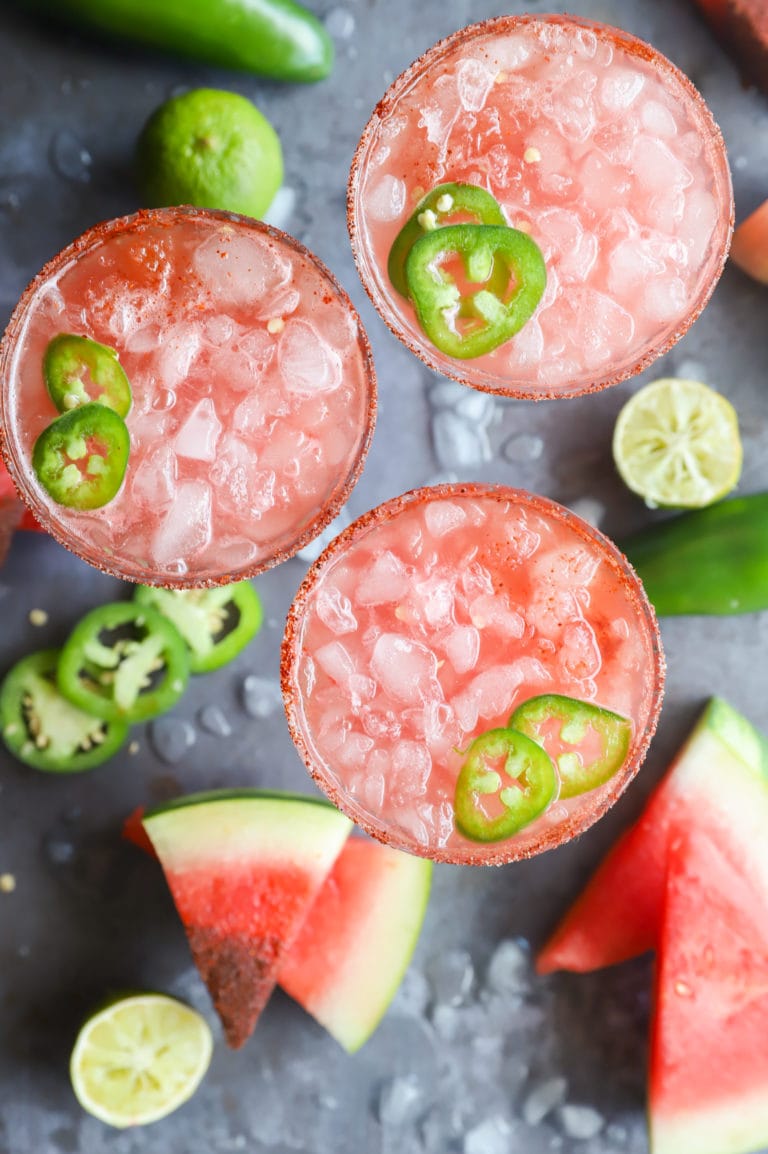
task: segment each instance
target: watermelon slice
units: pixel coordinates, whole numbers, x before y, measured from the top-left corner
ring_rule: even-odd
[[[669,845],[672,836],[694,824],[716,839],[743,825],[745,818],[745,797],[768,795],[768,743],[742,715],[720,698],[711,699],[661,785],[651,797],[641,817],[617,842],[538,956],[537,969],[544,974],[558,969],[586,972],[629,959],[654,948],[659,941]]]
[[[187,935],[193,958],[213,1000],[229,1045],[237,1049],[247,1041],[276,983],[277,973],[349,833],[352,823],[331,805],[319,799],[253,791],[190,795],[147,814],[143,824],[161,864]]]
[[[768,284],[768,199],[738,226],[734,233],[730,253],[731,259],[742,271],[764,284]]]
[[[651,1051],[649,1098],[652,1154],[742,1154],[768,1145],[768,846],[764,838],[768,822],[768,798],[760,797],[751,824],[757,840],[743,838],[735,827],[716,843],[696,828],[670,847],[667,896],[658,963],[656,1009]]]
[[[409,963],[421,929],[429,897],[432,863],[362,838],[348,839],[278,975],[281,988],[303,1006],[349,1053],[355,1052],[371,1036],[394,996]]]
[[[764,92],[768,92],[768,8],[764,0],[695,0],[720,41],[733,57],[745,82],[760,87]]]

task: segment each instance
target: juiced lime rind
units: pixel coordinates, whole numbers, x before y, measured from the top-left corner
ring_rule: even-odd
[[[690,508],[706,507],[731,492],[738,482],[742,464],[742,448],[736,411],[727,399],[703,383],[680,378],[663,378],[641,388],[623,407],[616,422],[613,439],[613,456],[618,472],[627,486],[653,507]]]
[[[198,88],[170,99],[156,109],[144,126],[137,145],[137,179],[144,204],[149,207],[189,204],[199,207],[232,211],[259,218],[267,211],[283,179],[282,147],[274,128],[250,100],[236,93],[211,88]]]
[[[92,1015],[80,1030],[70,1059],[70,1078],[75,1095],[83,1109],[104,1123],[119,1129],[151,1123],[167,1116],[189,1100],[200,1084],[209,1066],[213,1049],[213,1039],[209,1027],[200,1014],[174,999],[160,994],[137,994],[112,1002]],[[130,1065],[133,1069],[133,1085],[126,1085]]]

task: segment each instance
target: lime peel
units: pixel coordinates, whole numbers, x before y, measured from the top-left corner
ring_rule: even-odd
[[[70,1059],[70,1076],[74,1092],[83,1109],[106,1124],[119,1129],[154,1122],[170,1114],[190,1098],[199,1085],[209,1066],[213,1047],[212,1031],[198,1012],[166,995],[144,993],[121,998],[95,1012],[81,1028]]]
[[[613,437],[613,456],[618,472],[627,486],[643,498],[650,507],[691,508],[704,507],[727,495],[738,484],[742,463],[742,448],[736,411],[727,399],[706,384],[682,378],[662,378],[643,387],[625,404],[618,416]]]

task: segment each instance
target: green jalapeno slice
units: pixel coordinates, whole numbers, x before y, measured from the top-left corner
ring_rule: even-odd
[[[33,653],[22,659],[7,673],[0,687],[0,733],[9,751],[26,765],[39,770],[57,773],[73,773],[91,769],[105,762],[124,744],[128,734],[128,724],[121,720],[106,721],[74,705],[61,694],[57,686],[56,676],[60,650],[52,649]]]
[[[130,435],[124,421],[115,411],[101,404],[91,402],[68,412],[53,421],[37,438],[32,450],[32,465],[39,483],[57,504],[80,510],[94,509],[104,506],[116,496],[123,482],[130,451]]]
[[[508,725],[525,734],[544,748],[556,765],[560,781],[560,797],[564,799],[590,791],[610,780],[626,761],[632,736],[632,722],[627,718],[594,704],[562,695],[548,694],[531,698],[521,704],[511,715]]]
[[[46,349],[43,361],[43,373],[47,390],[58,411],[64,413],[85,404],[96,402],[114,410],[123,419],[131,409],[132,395],[129,380],[119,361],[116,350],[86,337],[62,332],[52,339]]]
[[[506,226],[507,223],[500,205],[491,194],[479,186],[461,183],[446,183],[436,187],[420,200],[411,216],[395,238],[388,259],[388,273],[391,283],[402,296],[410,296],[405,271],[405,263],[414,243],[427,233],[450,224],[467,223]],[[495,272],[495,281],[503,292],[508,280],[505,267],[501,266]]]
[[[542,297],[546,284],[546,269],[540,249],[527,234],[511,228],[488,225],[459,224],[442,227],[426,233],[413,244],[404,265],[408,289],[419,323],[429,340],[441,351],[454,358],[471,359],[491,352],[514,336],[532,316]],[[501,289],[495,283],[499,266],[504,270],[504,283]]]
[[[191,673],[210,672],[232,661],[252,639],[261,626],[263,615],[260,599],[248,580],[237,583],[210,589],[172,590],[147,586],[137,586],[134,597],[137,603],[152,606],[174,624],[189,648]]]
[[[456,827],[466,838],[481,842],[499,841],[513,836],[542,814],[557,795],[557,775],[549,755],[535,742],[523,734],[510,729],[498,728],[486,732],[475,738],[468,750],[457,780],[454,801]]]
[[[91,611],[78,623],[62,649],[58,669],[58,683],[61,693],[74,704],[98,717],[135,722],[153,717],[170,709],[182,695],[189,678],[189,658],[186,644],[173,624],[150,606],[128,601],[104,605]]]

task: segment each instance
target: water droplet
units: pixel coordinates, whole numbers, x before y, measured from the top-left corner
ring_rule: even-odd
[[[51,833],[44,839],[44,852],[49,862],[56,867],[70,864],[74,861],[76,854],[76,848],[72,841],[59,833]]]
[[[329,12],[325,18],[325,25],[328,32],[331,36],[337,39],[348,39],[353,35],[355,28],[355,19],[353,14],[347,9],[343,7],[335,7]]]
[[[243,707],[248,715],[257,719],[265,719],[279,710],[282,706],[282,696],[279,683],[253,675],[248,675],[243,681],[241,690]]]
[[[233,729],[223,710],[218,705],[210,705],[202,707],[198,714],[199,725],[204,731],[215,736],[224,737],[231,736]]]
[[[513,463],[533,461],[540,458],[544,449],[544,443],[541,437],[529,434],[519,433],[509,438],[502,447],[501,451],[504,458]]]
[[[188,750],[193,746],[196,740],[196,731],[190,722],[173,718],[159,718],[150,724],[150,742],[158,757],[170,764],[180,761]]]
[[[56,131],[52,139],[50,149],[50,161],[57,173],[66,179],[78,183],[86,183],[90,181],[92,159],[89,152],[78,138],[67,129]]]

